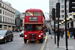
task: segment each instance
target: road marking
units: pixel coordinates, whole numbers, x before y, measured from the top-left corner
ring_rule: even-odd
[[[46,44],[48,36],[48,32],[45,38],[44,44],[42,46],[40,50],[44,50],[44,48]]]

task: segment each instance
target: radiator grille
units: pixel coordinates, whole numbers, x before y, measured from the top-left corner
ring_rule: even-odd
[[[29,34],[29,40],[36,40],[37,39],[37,35],[35,34]]]

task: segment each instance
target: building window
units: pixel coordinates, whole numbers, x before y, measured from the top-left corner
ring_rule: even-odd
[[[64,5],[62,5],[61,8],[64,8]]]
[[[7,11],[6,14],[7,16]]]
[[[6,9],[6,6],[5,7]]]
[[[67,16],[68,18],[68,15]]]
[[[61,3],[64,3],[64,0],[61,0]]]
[[[1,7],[1,2],[0,5]]]
[[[3,13],[4,15],[4,10]]]
[[[10,16],[11,18],[11,13]]]
[[[70,5],[66,5],[68,9],[68,7]]]
[[[3,6],[4,8],[4,5]]]
[[[4,15],[3,17],[3,23],[4,21]]]
[[[64,15],[62,15],[62,18],[64,18]]]
[[[60,3],[60,0],[57,1]]]
[[[5,23],[6,21],[6,16],[4,19]]]
[[[10,18],[10,14],[9,12],[9,16]]]
[[[7,9],[8,11],[8,7],[7,5]]]
[[[8,22],[8,17],[7,19],[7,24]]]
[[[4,18],[4,23],[5,21],[5,16]]]
[[[0,10],[0,15],[2,12],[2,10]]]
[[[11,14],[9,14],[9,17],[11,17]]]
[[[8,23],[10,23],[9,18],[8,19]]]
[[[67,0],[67,3],[69,3],[69,0]]]
[[[5,9],[5,4],[4,7]]]
[[[67,12],[68,14],[68,10],[66,10]]]
[[[14,21],[13,19],[13,23],[14,25]]]
[[[12,24],[12,20],[11,18],[11,22]]]
[[[5,21],[7,22],[7,16]]]
[[[14,19],[14,14],[13,17]]]
[[[13,20],[12,18],[12,22],[13,24]]]
[[[7,15],[8,17],[8,13],[7,11]]]
[[[9,22],[9,18],[7,18],[8,20],[8,24]]]
[[[11,18],[11,22],[12,24],[12,20]]]
[[[10,19],[9,18],[9,23],[11,23]]]
[[[53,4],[52,0],[50,4],[53,5]]]
[[[64,10],[61,10],[62,13],[64,13]]]
[[[8,17],[8,13],[7,11],[7,15]]]
[[[51,6],[51,9],[53,9],[53,6]]]
[[[11,16],[12,18],[12,13]]]
[[[5,14],[6,16],[6,11]]]
[[[9,17],[9,12],[8,15]]]
[[[2,16],[0,16],[0,22],[2,22]]]
[[[7,15],[8,17],[8,13],[7,11]]]

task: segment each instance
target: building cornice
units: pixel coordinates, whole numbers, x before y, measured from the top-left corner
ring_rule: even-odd
[[[14,14],[16,13],[14,12],[13,12],[1,6],[0,7],[1,8],[2,8]]]

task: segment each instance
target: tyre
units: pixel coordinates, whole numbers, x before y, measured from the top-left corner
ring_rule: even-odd
[[[4,39],[4,43],[8,42],[6,41],[8,40]]]
[[[11,41],[13,41],[13,38],[11,38]]]
[[[27,41],[27,39],[24,39],[24,43],[28,42]]]
[[[21,35],[20,36],[21,38]]]
[[[44,39],[42,39],[44,38],[40,39],[40,43],[43,43]]]
[[[7,40],[10,42],[11,40],[12,39]]]

